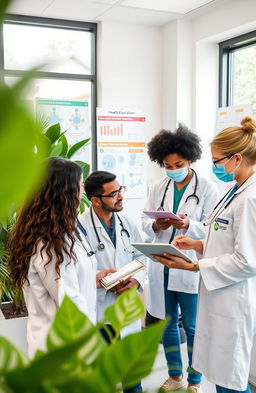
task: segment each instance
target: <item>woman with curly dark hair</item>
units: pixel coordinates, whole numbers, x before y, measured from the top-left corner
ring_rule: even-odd
[[[81,167],[75,163],[66,159],[53,157],[48,160],[48,174],[42,187],[32,200],[20,212],[16,223],[9,238],[9,266],[12,280],[15,287],[23,289],[26,304],[28,311],[28,318],[27,333],[29,352],[30,356],[38,349],[44,350],[47,333],[52,322],[56,311],[63,298],[64,294],[68,295],[81,311],[86,314],[93,323],[96,321],[96,261],[94,255],[87,255],[90,248],[82,232],[77,229],[78,223],[77,218],[79,205],[84,187]],[[97,286],[100,286],[99,279],[105,276],[110,270],[100,272],[97,276]]]
[[[149,158],[160,166],[165,168],[165,177],[152,186],[144,211],[151,211],[163,210],[172,212],[180,216],[180,221],[169,218],[151,219],[144,212],[142,218],[142,228],[152,238],[154,243],[171,243],[175,235],[185,234],[195,239],[202,239],[205,235],[204,222],[217,202],[218,194],[213,184],[209,181],[197,175],[190,165],[200,158],[202,151],[199,137],[182,124],[174,132],[163,130],[153,137],[148,144],[148,152]],[[184,387],[186,383],[182,369],[182,361],[180,347],[180,336],[178,324],[179,313],[180,309],[183,324],[187,339],[187,345],[189,364],[187,381],[189,390],[196,393],[201,392],[201,375],[192,369],[192,352],[195,329],[195,325],[199,279],[199,274],[195,272],[164,269],[162,265],[149,260],[148,269],[149,282],[148,305],[147,310],[150,315],[159,319],[169,318],[163,337],[163,342],[167,363],[169,377],[162,386],[163,390],[169,391]],[[196,261],[196,252],[187,251],[188,256]]]

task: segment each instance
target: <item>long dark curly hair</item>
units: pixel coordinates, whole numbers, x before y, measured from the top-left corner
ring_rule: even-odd
[[[51,262],[54,256],[56,272],[59,278],[60,272],[60,266],[64,259],[64,253],[71,257],[76,257],[73,249],[76,238],[77,215],[79,204],[79,194],[82,171],[81,167],[75,163],[66,159],[57,157],[49,158],[48,165],[48,172],[47,177],[42,187],[30,203],[23,207],[19,214],[15,225],[10,235],[8,243],[9,257],[9,267],[12,280],[15,287],[22,288],[26,282],[29,286],[28,273],[30,260],[33,255],[38,252],[38,247],[39,243],[41,255],[45,249],[48,259],[45,264],[45,266]]]
[[[202,149],[199,136],[191,131],[184,124],[180,123],[178,127],[174,132],[165,130],[161,130],[158,134],[155,135],[148,144],[148,153],[150,160],[158,163],[162,168],[164,165],[163,160],[167,155],[172,154],[178,154],[185,159],[189,161],[194,162],[201,158]]]

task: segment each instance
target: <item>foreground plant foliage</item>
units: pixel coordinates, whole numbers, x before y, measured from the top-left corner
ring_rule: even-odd
[[[125,326],[141,317],[144,311],[143,306],[134,288],[119,296],[115,304],[106,309],[104,321],[94,326],[84,314],[79,311],[69,298],[65,297],[61,306],[58,310],[54,321],[50,329],[47,340],[47,348],[46,352],[38,351],[33,359],[29,360],[24,354],[12,345],[9,341],[2,337],[0,339],[1,354],[0,359],[0,392],[5,393],[67,393],[83,393],[87,392],[94,393],[111,393],[121,391],[121,380],[125,387],[131,386],[150,373],[157,352],[158,346],[164,323],[162,322],[119,340],[118,338],[120,330]],[[118,335],[113,338],[111,345],[106,345],[99,331],[106,321],[112,323]]]

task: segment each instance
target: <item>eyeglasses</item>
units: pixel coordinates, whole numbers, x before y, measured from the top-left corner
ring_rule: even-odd
[[[233,153],[229,153],[228,155],[220,159],[214,160],[212,160],[213,164],[215,167],[216,169],[217,167],[217,165],[216,164],[225,159],[229,158],[229,159],[233,157],[234,154]]]
[[[112,193],[108,194],[95,195],[95,197],[103,198],[104,197],[116,198],[119,194],[123,195],[125,193],[126,187],[124,186],[120,186],[119,190],[113,191]]]

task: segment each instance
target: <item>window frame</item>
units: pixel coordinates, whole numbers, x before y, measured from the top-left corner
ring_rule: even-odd
[[[219,43],[219,107],[231,106],[232,86],[232,74],[231,65],[232,53],[236,50],[248,47],[256,44],[256,29],[254,31],[241,35],[225,41]]]
[[[91,144],[92,148],[91,155],[92,162],[91,163],[93,171],[97,168],[97,144],[96,121],[97,91],[97,24],[93,23],[78,21],[39,17],[19,15],[6,14],[3,22],[0,27],[0,81],[3,82],[5,77],[21,77],[25,75],[27,71],[23,70],[13,70],[4,68],[4,47],[3,24],[11,24],[33,26],[82,31],[91,32],[91,74],[83,74],[61,73],[46,71],[35,71],[35,79],[59,79],[81,81],[91,81]]]

